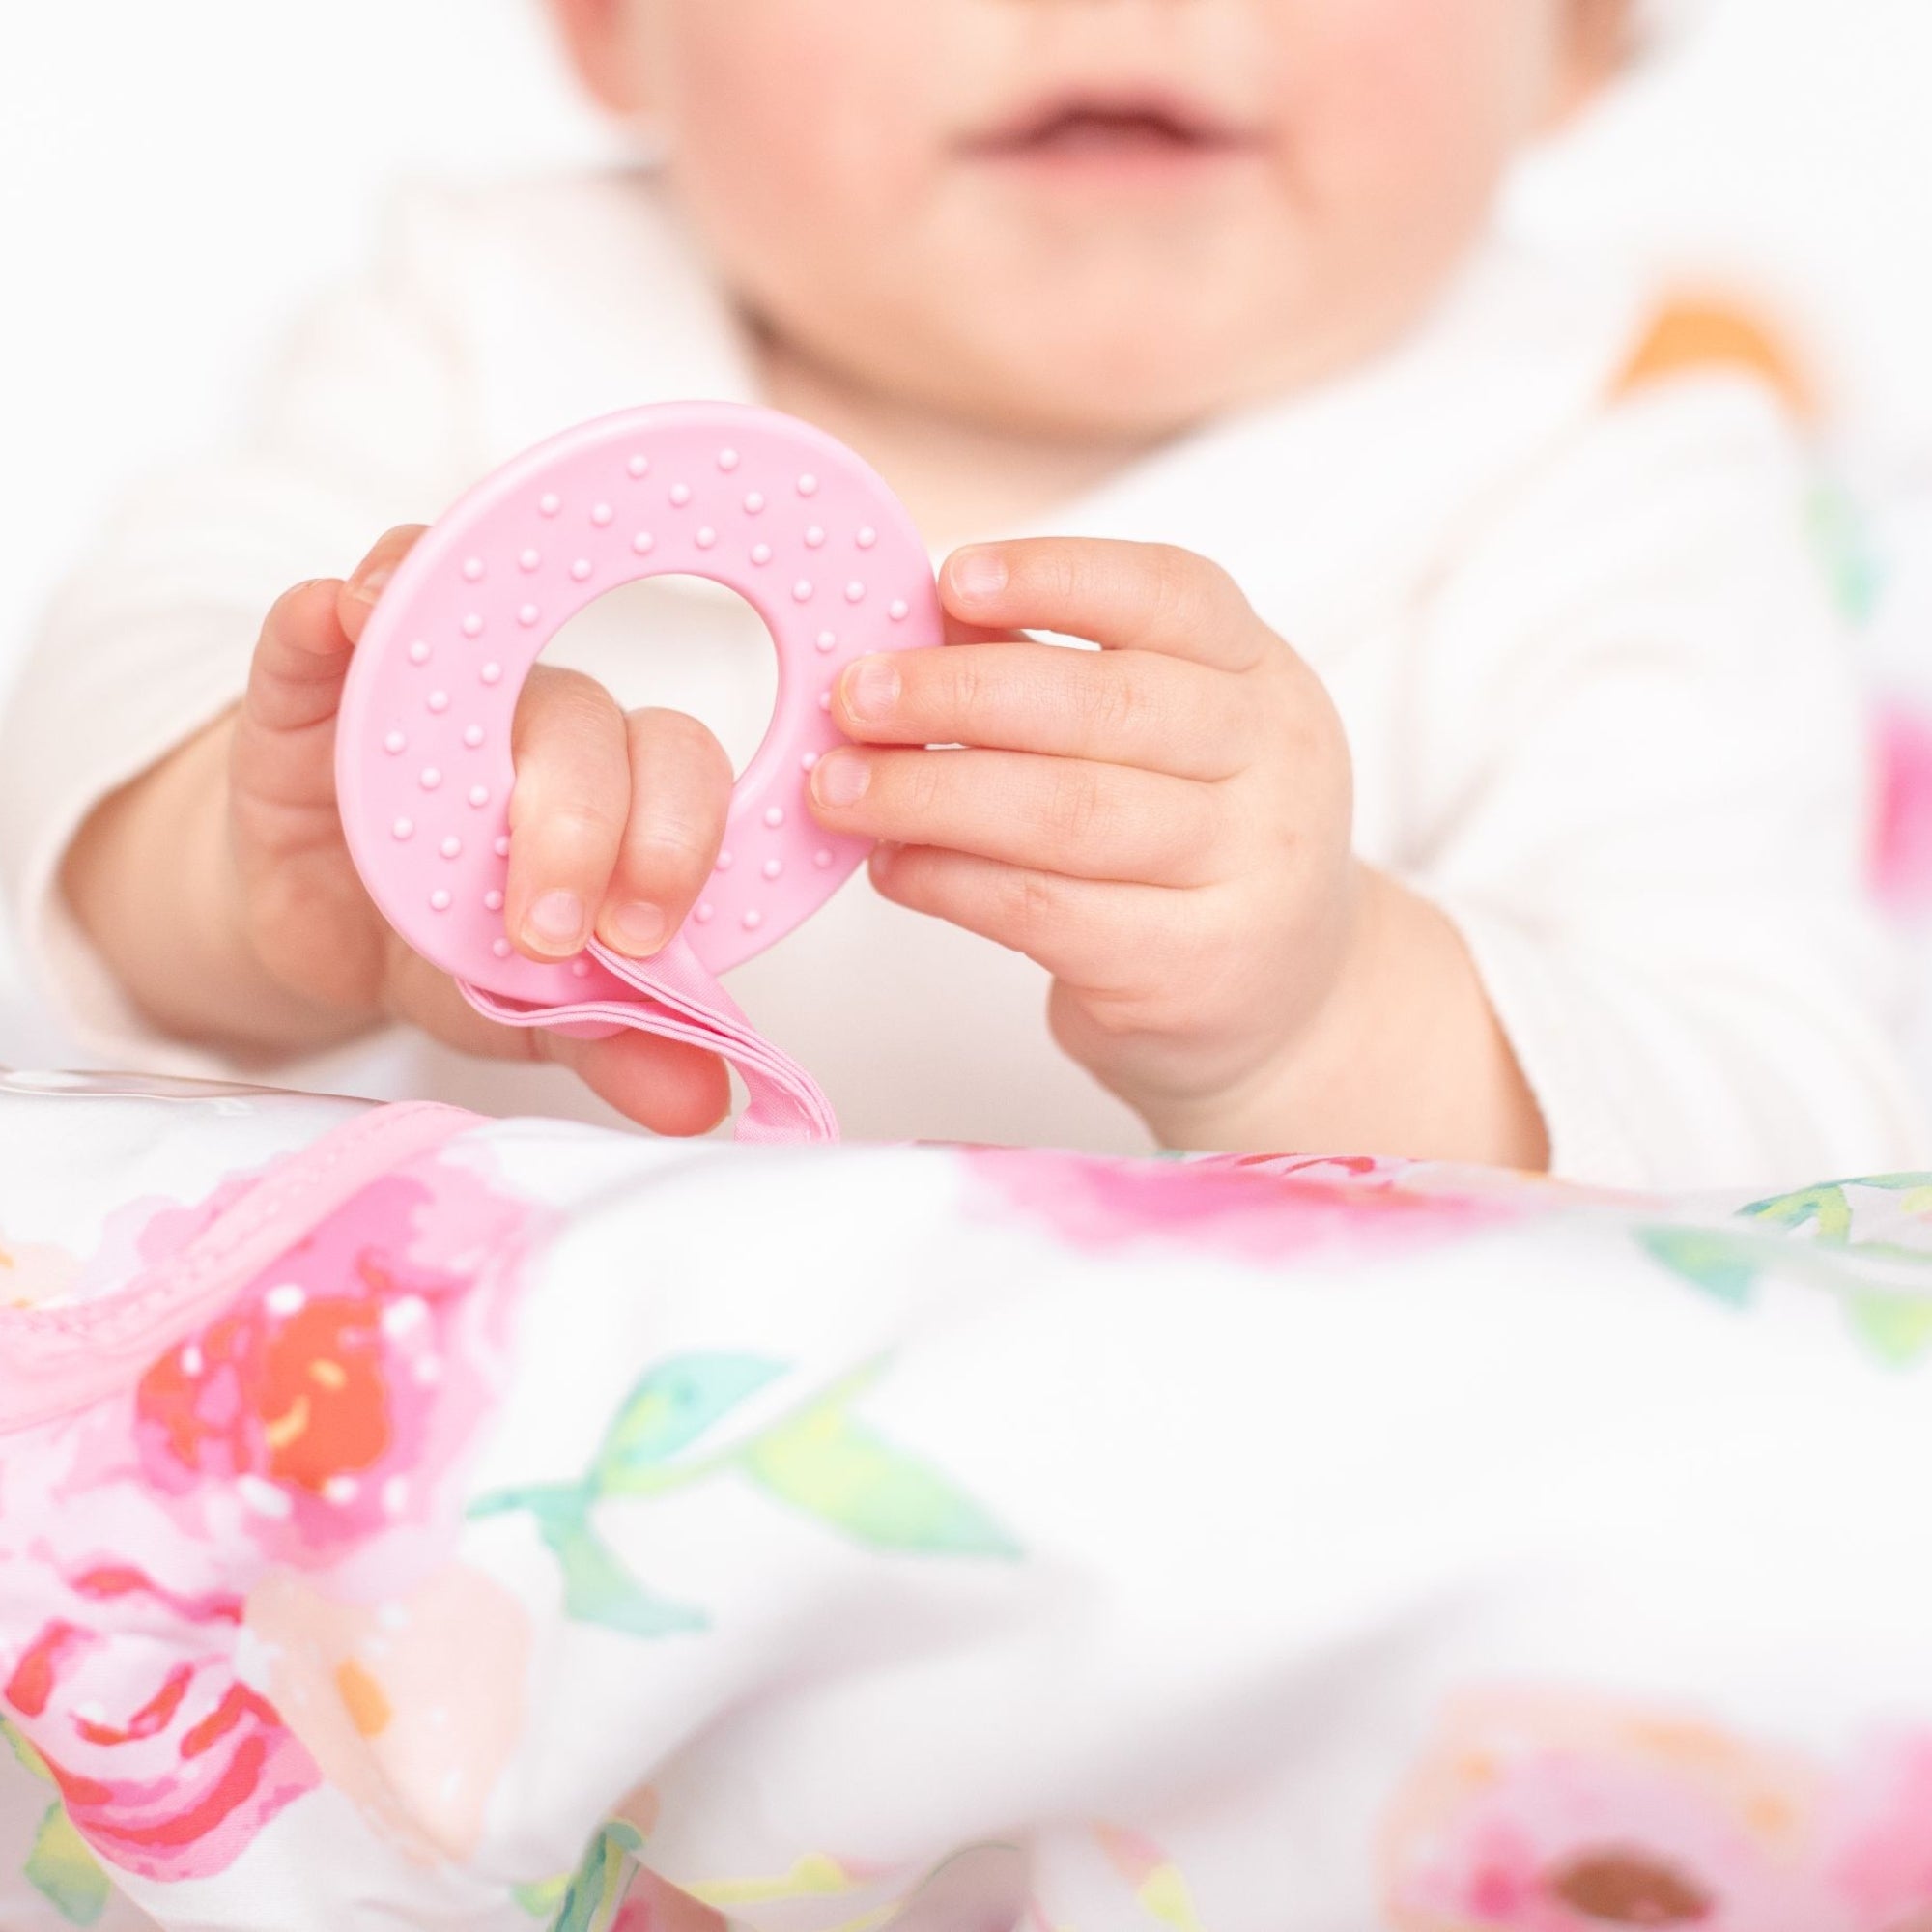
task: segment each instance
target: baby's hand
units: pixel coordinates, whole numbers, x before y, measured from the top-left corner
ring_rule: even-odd
[[[691,1047],[634,1032],[597,1042],[497,1026],[469,1008],[452,980],[409,950],[381,917],[355,871],[340,826],[333,769],[336,717],[349,662],[381,590],[421,532],[410,527],[386,535],[347,582],[317,581],[289,591],[271,610],[255,651],[246,696],[235,723],[230,767],[229,826],[246,940],[261,968],[290,993],[329,1009],[403,1020],[465,1051],[510,1059],[548,1058],[570,1064],[611,1105],[662,1132],[702,1132],[724,1114],[729,1093],[722,1063]],[[533,959],[573,956],[594,930],[612,950],[637,957],[653,953],[682,922],[718,855],[733,776],[722,746],[695,720],[663,710],[623,714],[605,689],[578,673],[536,667],[516,711],[507,918],[512,940]]]
[[[859,661],[840,679],[836,715],[848,735],[868,747],[831,753],[814,770],[815,810],[828,828],[880,838],[872,875],[882,894],[1029,953],[1054,976],[1051,1019],[1061,1044],[1171,1141],[1209,1145],[1216,1117],[1240,1109],[1243,1094],[1279,1078],[1342,978],[1361,879],[1350,849],[1351,769],[1341,723],[1319,678],[1261,621],[1224,571],[1182,550],[1111,542],[1048,539],[958,552],[941,576],[952,647]],[[1015,638],[1025,628],[1089,639],[1103,648],[1090,653]]]

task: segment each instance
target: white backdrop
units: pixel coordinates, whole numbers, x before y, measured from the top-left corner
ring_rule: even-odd
[[[224,434],[266,346],[310,293],[358,258],[383,186],[404,173],[474,176],[587,159],[607,151],[608,135],[578,106],[548,44],[537,0],[0,0],[0,676],[4,680],[48,591],[128,478]],[[1825,365],[1861,469],[1899,489],[1932,489],[1932,0],[1710,0],[1697,35],[1538,164],[1521,188],[1524,211],[1566,234],[1665,261],[1701,283],[1738,283],[1776,298]],[[0,943],[0,1062],[59,1056],[62,1045],[12,991]]]

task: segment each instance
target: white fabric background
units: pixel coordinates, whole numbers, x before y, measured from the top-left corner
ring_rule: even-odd
[[[610,138],[579,105],[546,44],[537,0],[99,0],[85,9],[18,0],[0,20],[0,681],[4,681],[48,591],[127,481],[223,435],[268,343],[316,288],[359,258],[381,190],[400,173],[490,175],[597,156]],[[1540,162],[1521,186],[1530,218],[1680,266],[1690,278],[1760,290],[1795,320],[1831,377],[1861,469],[1902,494],[1932,496],[1932,123],[1922,104],[1932,62],[1932,13],[1923,0],[1714,0],[1694,37]],[[57,1061],[62,1043],[18,996],[0,937],[0,1062]],[[1932,658],[1932,589],[1908,567],[1898,611],[1921,612]],[[1932,514],[1906,510],[1898,524],[1932,544]]]

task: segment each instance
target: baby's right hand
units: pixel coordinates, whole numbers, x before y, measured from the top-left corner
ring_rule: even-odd
[[[342,831],[334,780],[335,723],[349,663],[383,587],[422,532],[413,526],[389,532],[347,582],[312,581],[286,593],[270,611],[254,654],[246,695],[233,726],[228,822],[247,942],[264,971],[291,992],[320,1005],[407,1022],[462,1050],[497,1058],[555,1060],[571,1065],[609,1103],[661,1133],[700,1133],[726,1112],[729,1087],[722,1062],[694,1048],[633,1031],[596,1042],[498,1026],[473,1011],[450,979],[414,953],[381,917],[355,869]],[[530,958],[554,959],[575,955],[593,932],[614,951],[640,958],[655,952],[681,924],[717,858],[733,777],[723,747],[696,720],[662,709],[622,713],[605,688],[580,673],[537,666],[521,695],[512,740],[515,767],[506,917],[511,939]]]

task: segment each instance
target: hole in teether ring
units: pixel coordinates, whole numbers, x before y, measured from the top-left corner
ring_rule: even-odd
[[[651,706],[676,710],[697,718],[719,738],[737,775],[742,775],[764,739],[777,700],[778,668],[774,642],[762,619],[746,600],[724,585],[697,576],[668,574],[613,589],[585,608],[557,631],[538,661],[545,666],[576,669],[603,684],[625,712]]]

